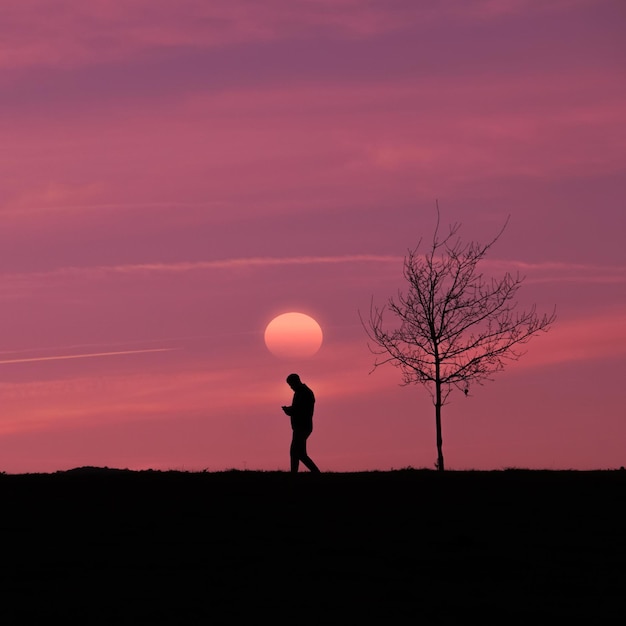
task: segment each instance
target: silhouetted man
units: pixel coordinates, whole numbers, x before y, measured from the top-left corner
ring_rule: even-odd
[[[301,381],[298,374],[290,374],[285,380],[294,392],[291,406],[282,406],[283,411],[290,416],[292,431],[292,440],[290,448],[291,472],[297,474],[300,461],[312,472],[320,473],[319,469],[307,454],[306,443],[313,429],[313,417],[315,397],[311,389]]]

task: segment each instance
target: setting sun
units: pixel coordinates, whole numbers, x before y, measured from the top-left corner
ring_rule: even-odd
[[[305,314],[296,312],[287,312],[276,317],[266,326],[264,338],[266,346],[271,353],[281,358],[295,358],[310,357],[317,353],[322,344],[323,334],[320,326],[315,319]]]

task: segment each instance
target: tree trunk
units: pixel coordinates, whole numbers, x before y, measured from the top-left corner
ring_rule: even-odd
[[[437,470],[443,472],[444,470],[444,459],[442,449],[443,442],[442,441],[441,414],[442,399],[441,396],[441,385],[439,381],[436,381],[436,401],[435,405],[436,419],[436,435],[438,456],[437,461]]]

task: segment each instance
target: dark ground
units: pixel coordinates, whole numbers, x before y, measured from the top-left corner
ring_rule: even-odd
[[[550,471],[438,472],[425,470],[312,475],[264,472],[189,473],[82,468],[53,474],[0,475],[2,542],[0,624],[15,624],[217,624],[257,622],[321,624],[519,624],[626,623],[626,471]]]

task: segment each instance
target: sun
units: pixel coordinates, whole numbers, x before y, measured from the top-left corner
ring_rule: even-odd
[[[322,329],[316,320],[305,314],[297,312],[287,312],[276,317],[270,321],[265,330],[264,338],[266,346],[271,353],[280,358],[305,358],[310,357],[317,353],[321,346],[323,339]]]

